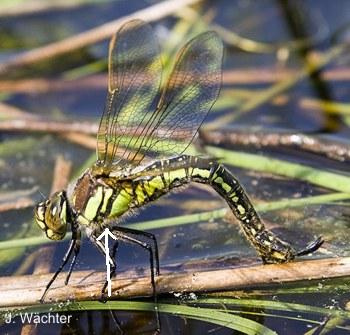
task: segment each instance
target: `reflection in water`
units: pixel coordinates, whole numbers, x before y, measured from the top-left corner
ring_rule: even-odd
[[[309,27],[314,23],[310,22],[312,10],[309,8],[307,3],[302,1],[292,1],[278,0],[285,18],[285,21],[288,26],[292,36],[297,39],[303,39],[312,36]],[[334,97],[331,86],[321,77],[322,68],[321,70],[311,72],[308,78],[315,94],[319,99],[327,101],[332,101]],[[329,132],[333,133],[339,130],[343,124],[342,118],[336,114],[330,114],[323,110],[323,125],[318,132],[328,133]],[[306,68],[312,68],[313,66],[311,54],[315,49],[315,45],[311,41],[309,45],[306,44],[297,50]]]

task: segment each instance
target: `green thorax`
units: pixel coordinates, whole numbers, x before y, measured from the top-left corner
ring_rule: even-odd
[[[94,176],[91,170],[87,170],[77,182],[70,198],[72,206],[78,214],[79,223],[85,225],[92,223],[99,223],[109,219],[116,219],[131,209],[137,207],[139,207],[158,198],[162,195],[167,193],[173,188],[189,182],[188,173],[183,167],[176,169],[159,169],[150,171],[148,176],[147,172],[134,174],[127,178],[114,177],[112,174],[107,176]]]

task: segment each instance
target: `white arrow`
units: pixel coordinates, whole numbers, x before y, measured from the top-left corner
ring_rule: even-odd
[[[115,240],[117,239],[115,235],[111,233],[109,229],[107,228],[106,227],[104,231],[97,239],[97,240],[101,240],[104,236],[104,242],[106,259],[107,275],[107,282],[108,284],[107,293],[110,298],[111,294],[111,288],[110,269],[110,264],[111,260],[109,251],[108,242],[108,238],[109,236]]]

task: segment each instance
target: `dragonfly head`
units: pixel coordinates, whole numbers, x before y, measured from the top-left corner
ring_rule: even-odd
[[[38,204],[35,208],[34,213],[36,221],[39,227],[45,232],[47,237],[52,240],[59,240],[63,239],[66,233],[67,229],[67,202],[66,193],[63,191],[54,194],[47,200]]]

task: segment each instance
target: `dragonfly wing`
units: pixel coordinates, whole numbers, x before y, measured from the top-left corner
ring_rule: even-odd
[[[222,69],[223,47],[221,39],[215,32],[211,31],[200,34],[190,41],[180,50],[173,70],[163,91],[156,109],[147,120],[143,127],[142,132],[133,139],[133,146],[137,150],[124,156],[127,160],[139,163],[145,157],[152,159],[181,154],[189,145],[217,98],[220,90],[222,79]]]
[[[130,139],[140,132],[153,102],[159,91],[161,81],[162,67],[158,42],[150,25],[140,20],[132,20],[123,25],[111,40],[109,50],[109,68],[108,91],[105,109],[101,119],[97,137],[97,165],[104,167],[109,167],[115,162],[117,157],[122,157],[126,155],[126,149],[129,145]]]

